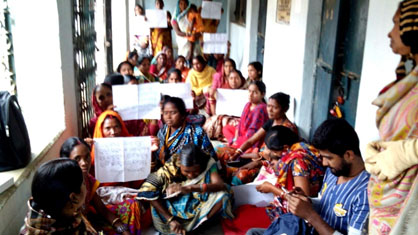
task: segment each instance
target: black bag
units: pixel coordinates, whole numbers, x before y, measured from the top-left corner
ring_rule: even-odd
[[[31,161],[31,151],[29,137],[28,133],[20,107],[15,96],[6,91],[0,91],[0,172],[24,167]]]

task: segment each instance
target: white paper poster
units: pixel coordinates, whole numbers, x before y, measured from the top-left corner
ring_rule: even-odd
[[[120,114],[123,120],[155,119],[160,119],[161,115],[160,106],[160,100],[161,98],[159,90],[159,83],[144,83],[146,84],[134,85],[116,85],[112,86],[113,99],[113,103],[116,111]]]
[[[139,119],[160,119],[161,117],[161,109],[160,105],[161,95],[159,91],[159,89],[160,83],[146,83],[138,85],[139,89],[139,106],[140,112]]]
[[[169,96],[181,98],[185,102],[186,108],[187,109],[193,109],[193,98],[191,95],[191,84],[189,83],[168,83],[164,84],[161,84],[160,87],[161,94],[165,95],[169,95]]]
[[[124,182],[145,179],[150,172],[151,160],[151,141],[150,137],[117,137],[115,138],[100,138],[94,139],[95,167],[95,176],[101,183],[114,182]]]
[[[202,1],[202,6],[201,17],[204,19],[216,19],[220,20],[221,19],[222,3],[220,2],[206,1]]]
[[[228,38],[226,33],[204,33],[203,36],[203,42],[204,40],[203,47],[203,51],[206,53],[222,54],[226,54],[228,49],[227,42],[228,44]]]
[[[132,33],[133,35],[144,36],[149,36],[150,34],[150,29],[146,20],[145,22],[145,16],[139,15],[141,16],[135,16],[134,19],[132,27]]]
[[[233,186],[232,185],[232,189],[234,193],[235,197],[235,202],[234,206],[236,207],[247,204],[254,205],[258,207],[264,207],[268,205],[269,203],[273,201],[274,197],[275,196],[271,193],[264,193],[258,192],[256,188],[257,184],[243,184],[245,185]],[[259,184],[262,182],[258,183]]]
[[[150,28],[167,28],[167,13],[165,10],[151,9],[147,9],[146,11],[146,15],[149,29]]]
[[[216,106],[216,114],[219,115],[223,114],[232,116],[239,117],[242,115],[243,110],[245,106],[249,101],[248,96],[248,91],[246,90],[242,90],[226,89],[219,88],[217,89]]]

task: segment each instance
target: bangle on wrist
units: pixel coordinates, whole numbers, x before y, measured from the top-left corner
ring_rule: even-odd
[[[202,192],[207,192],[208,187],[206,183],[202,184]]]
[[[168,224],[173,221],[175,217],[173,216],[172,216],[167,220],[166,224]]]
[[[111,224],[112,227],[115,227],[115,223],[118,221],[120,221],[120,218],[118,217],[114,219]]]

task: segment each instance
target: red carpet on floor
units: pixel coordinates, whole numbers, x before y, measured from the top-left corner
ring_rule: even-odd
[[[234,211],[235,218],[233,220],[225,219],[222,220],[222,228],[225,235],[244,235],[249,229],[254,228],[266,228],[272,223],[267,215],[264,207],[257,207],[253,205],[243,205],[239,207]]]

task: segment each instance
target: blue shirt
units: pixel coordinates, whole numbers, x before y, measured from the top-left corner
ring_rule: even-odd
[[[324,183],[320,192],[320,203],[318,212],[323,220],[331,227],[341,233],[346,234],[348,233],[348,228],[358,230],[362,230],[369,215],[369,208],[367,192],[367,187],[370,176],[371,175],[364,170],[354,178],[347,182],[341,184],[337,184],[338,177],[333,174],[332,173],[329,168],[327,168],[324,179]]]

